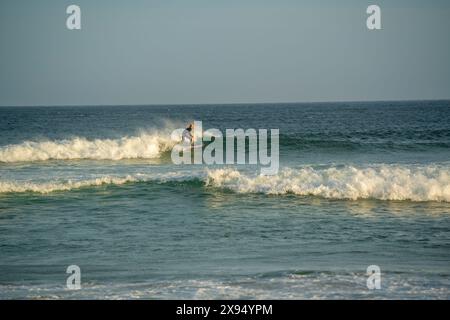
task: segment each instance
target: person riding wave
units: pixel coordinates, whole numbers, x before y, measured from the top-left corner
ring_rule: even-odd
[[[182,137],[182,141],[187,144],[191,144],[191,146],[194,142],[194,138],[193,133],[194,125],[192,122],[183,132]]]

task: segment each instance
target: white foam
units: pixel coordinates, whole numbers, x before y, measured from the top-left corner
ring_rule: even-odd
[[[403,274],[387,273],[383,279],[382,290],[375,291],[367,289],[366,285],[367,277],[365,273],[355,272],[325,272],[317,271],[307,275],[297,275],[293,274],[277,275],[263,278],[250,276],[246,277],[237,277],[232,281],[227,281],[222,278],[204,279],[181,279],[142,281],[134,283],[124,282],[118,279],[112,283],[99,282],[95,281],[83,282],[83,290],[66,290],[56,283],[24,285],[12,283],[4,285],[0,284],[0,298],[5,299],[109,299],[117,300],[126,299],[272,299],[400,299],[439,299],[448,300],[449,294],[447,277],[441,275],[413,273]]]
[[[311,195],[334,199],[349,199],[353,200],[362,199],[399,200],[426,201],[435,201],[450,202],[450,168],[437,166],[415,167],[410,168],[402,166],[384,165],[366,168],[359,168],[351,166],[339,167],[333,167],[325,169],[316,169],[309,167],[295,169],[285,168],[276,176],[254,176],[242,173],[233,169],[220,169],[209,171],[206,183],[207,185],[222,188],[227,188],[240,193],[291,194],[302,195]]]
[[[42,141],[38,142],[28,141],[15,145],[11,145],[0,147],[0,162],[23,162],[53,160],[89,159],[98,160],[110,160],[133,159],[141,158],[145,159],[156,158],[160,156],[162,152],[169,150],[174,143],[170,139],[170,135],[143,133],[139,135],[131,137],[124,137],[117,139],[99,139],[91,140],[81,137],[76,137],[71,139],[54,141]]]

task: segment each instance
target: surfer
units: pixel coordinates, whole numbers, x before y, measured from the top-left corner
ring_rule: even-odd
[[[182,136],[182,140],[184,143],[192,145],[194,142],[194,138],[193,134],[194,124],[192,123],[188,125],[188,126],[183,132]]]

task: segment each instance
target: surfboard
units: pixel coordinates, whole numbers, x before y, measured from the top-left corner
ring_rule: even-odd
[[[178,145],[175,147],[177,151],[183,152],[190,151],[198,150],[202,150],[203,146],[204,145]]]

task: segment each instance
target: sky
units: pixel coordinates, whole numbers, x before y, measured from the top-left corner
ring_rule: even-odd
[[[151,0],[145,1],[93,0],[0,0],[0,106],[47,105],[97,105],[243,103],[450,99],[450,0],[419,1],[413,0],[366,1],[362,0],[272,0]],[[366,26],[366,8],[373,3],[381,7],[382,30],[368,30]],[[67,30],[66,25],[66,7],[74,3],[81,8],[81,30]]]

